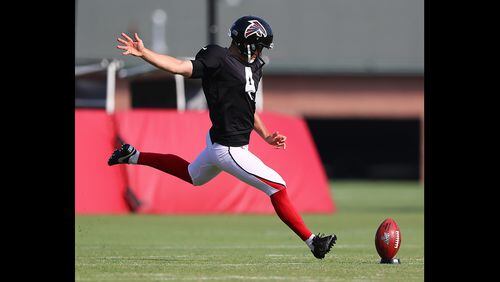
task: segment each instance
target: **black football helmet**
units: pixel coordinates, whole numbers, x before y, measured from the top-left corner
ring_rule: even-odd
[[[261,18],[249,15],[240,18],[235,21],[229,30],[228,34],[233,40],[242,55],[246,55],[248,58],[248,62],[251,62],[251,56],[254,55],[257,50],[261,51],[263,47],[270,49],[274,48],[273,41],[273,33],[269,24]]]

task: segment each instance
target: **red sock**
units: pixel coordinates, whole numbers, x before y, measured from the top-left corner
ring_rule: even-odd
[[[189,162],[175,155],[169,154],[160,154],[154,153],[140,152],[138,162],[138,164],[142,165],[146,165],[157,169],[177,177],[191,184],[192,184],[192,181],[188,171]]]
[[[306,226],[304,222],[290,201],[285,188],[271,195],[271,201],[273,205],[276,212],[282,221],[286,224],[304,241],[308,239],[312,234],[312,233]]]

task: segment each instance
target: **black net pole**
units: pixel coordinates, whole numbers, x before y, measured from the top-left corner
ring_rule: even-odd
[[[217,0],[208,0],[207,5],[208,3],[208,10],[207,8],[208,14],[208,44],[216,44],[217,27],[216,16],[216,5]]]

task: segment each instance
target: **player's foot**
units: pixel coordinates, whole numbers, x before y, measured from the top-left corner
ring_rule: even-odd
[[[120,149],[116,149],[111,156],[108,161],[108,165],[110,166],[118,164],[128,164],[129,162],[129,158],[134,155],[137,151],[134,147],[128,144],[123,144]]]
[[[315,257],[319,259],[323,259],[325,256],[325,254],[329,252],[332,246],[336,243],[337,237],[335,234],[325,236],[321,234],[317,234],[313,239],[312,244],[315,248],[311,251]]]

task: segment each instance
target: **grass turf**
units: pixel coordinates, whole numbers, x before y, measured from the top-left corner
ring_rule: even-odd
[[[135,215],[115,216],[77,216],[75,225],[76,281],[201,281],[205,280],[220,281],[361,281],[422,281],[424,277],[424,242],[423,187],[417,182],[331,182],[332,192],[338,211],[331,215],[303,215],[305,222],[313,232],[335,232],[338,237],[337,244],[323,261],[315,259],[305,244],[274,215],[236,215],[180,216]],[[401,230],[402,242],[397,257],[401,259],[401,265],[381,265],[374,246],[374,234],[379,224],[388,217],[395,219]]]

